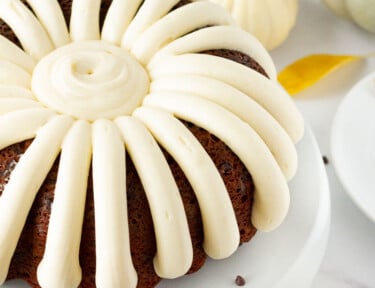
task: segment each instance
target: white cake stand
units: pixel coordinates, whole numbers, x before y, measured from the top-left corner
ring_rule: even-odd
[[[286,221],[275,231],[271,233],[257,233],[253,240],[241,246],[234,256],[222,261],[209,261],[199,272],[177,280],[162,281],[158,287],[163,288],[190,288],[194,287],[217,288],[237,287],[234,281],[237,275],[241,275],[246,281],[245,287],[250,288],[306,288],[310,286],[318,270],[324,254],[328,238],[330,222],[330,201],[328,181],[320,152],[311,130],[307,128],[303,139],[298,145],[299,166],[297,174],[290,184],[291,196],[291,207]]]
[[[237,287],[234,281],[237,275],[241,275],[246,281],[245,287],[252,288],[308,288],[317,272],[324,254],[327,242],[330,222],[330,201],[328,183],[321,155],[311,130],[307,128],[303,140],[298,144],[299,164],[298,173],[290,184],[291,192],[291,207],[286,221],[275,231],[271,233],[258,233],[250,243],[244,245],[230,258],[220,261],[207,261],[206,265],[197,273],[174,280],[163,280],[157,288],[190,288],[194,287],[217,288]],[[2,288],[27,288],[28,286],[20,281],[9,281]]]

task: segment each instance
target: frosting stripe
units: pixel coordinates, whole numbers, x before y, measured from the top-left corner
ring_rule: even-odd
[[[72,118],[65,116],[57,116],[49,122],[39,131],[37,136],[28,149],[22,157],[13,171],[0,199],[0,276],[0,284],[4,283],[9,268],[10,262],[30,209],[37,193],[45,178],[53,164],[60,150],[62,140],[67,130],[72,123]]]
[[[204,248],[208,256],[215,259],[222,259],[230,256],[238,248],[240,235],[233,207],[224,183],[215,165],[207,153],[192,133],[178,120],[170,114],[154,108],[143,107],[137,109],[133,115],[141,120],[148,128],[156,139],[168,152],[177,162],[190,182],[194,190],[198,200],[201,212],[204,231]]]
[[[146,64],[155,53],[157,51],[170,42],[181,36],[204,26],[211,25],[220,25],[233,24],[233,19],[223,8],[207,1],[203,1],[187,5],[173,11],[155,23],[142,33],[133,46],[131,50],[133,53],[141,63]],[[209,38],[209,42],[212,42],[212,38]]]
[[[194,54],[184,54],[186,55],[163,57],[162,61],[153,62],[148,68],[151,78],[155,80],[161,77],[185,74],[199,75],[217,79],[232,86],[251,97],[269,112],[283,127],[294,142],[298,142],[302,138],[304,129],[303,119],[290,96],[275,83],[257,72],[243,65],[233,61],[210,55]]]
[[[121,43],[122,37],[131,21],[134,17],[142,1],[143,0],[113,0],[111,5],[106,16],[102,31],[102,40],[118,45],[122,44]]]
[[[8,113],[0,116],[0,150],[10,145],[35,137],[37,132],[51,117],[55,115],[52,111],[42,108],[37,109],[33,109],[21,110],[13,112]]]
[[[0,59],[9,61],[17,65],[30,73],[32,73],[34,67],[35,67],[36,63],[34,59],[6,38],[1,35],[0,36]]]
[[[30,90],[17,86],[4,84],[0,84],[0,98],[5,98],[3,97],[10,98],[17,98],[34,99],[34,96]]]
[[[39,103],[33,100],[20,98],[14,98],[0,97],[0,115],[14,111],[21,110],[29,108],[42,108],[43,106]]]
[[[121,117],[116,119],[116,123],[120,129],[126,145],[127,150],[134,164],[143,185],[149,204],[154,225],[157,249],[156,255],[154,259],[154,267],[157,274],[163,278],[173,278],[181,276],[185,274],[191,266],[193,256],[192,245],[187,221],[181,197],[171,171],[161,150],[154,139],[144,125],[138,120],[133,117]]]
[[[287,180],[291,179],[296,172],[297,166],[297,153],[294,145],[287,133],[273,117],[261,106],[251,98],[229,85],[215,79],[201,76],[187,75],[181,76],[173,76],[158,79],[152,82],[151,89],[151,93],[158,92],[172,92],[170,97],[173,97],[173,92],[182,93],[189,93],[203,97],[224,107],[236,115],[251,126],[268,146],[277,161]]]
[[[160,57],[167,55],[179,55],[187,53],[197,53],[208,50],[221,49],[226,49],[234,51],[238,51],[250,56],[258,63],[262,66],[270,79],[276,81],[277,75],[277,71],[269,54],[256,38],[235,26],[213,26],[201,29],[184,36],[172,42],[157,52],[155,54],[151,61],[154,61]]]
[[[150,26],[169,12],[180,0],[162,0],[164,1],[156,0],[149,0],[143,2],[140,8],[135,17],[128,27],[124,34],[121,42],[121,46],[130,50],[139,36]]]
[[[0,0],[0,18],[9,25],[17,36],[26,52],[32,57],[36,59],[40,59],[54,49],[48,35],[42,26],[30,10],[18,0]]]
[[[48,33],[55,47],[60,47],[69,43],[70,42],[70,38],[68,30],[63,13],[59,4],[57,0],[27,0],[28,4],[30,5],[37,16],[39,20]]]
[[[73,41],[96,40],[100,39],[99,19],[99,15],[101,0],[72,0],[72,12],[70,22],[70,36]]]
[[[169,93],[154,93],[149,95],[145,98],[144,105],[158,107],[166,110],[174,114],[178,117],[193,123],[215,135],[223,141],[240,158],[251,174],[253,178],[255,186],[254,205],[252,215],[252,222],[257,229],[264,231],[269,231],[275,229],[284,219],[288,210],[289,204],[289,190],[285,179],[277,163],[269,150],[263,141],[249,125],[224,108],[214,103],[197,96],[192,95],[174,94],[172,98]]]
[[[91,159],[91,127],[86,121],[77,121],[66,135],[63,143],[62,148],[52,210],[50,218],[45,252],[37,271],[39,284],[43,287],[47,288],[52,287],[60,288],[69,287],[78,287],[81,281],[82,273],[79,261],[79,252],[84,214],[87,185]]]
[[[96,246],[96,287],[114,287],[135,288],[137,284],[137,275],[131,259],[127,209],[126,184],[125,149],[119,132],[116,126],[111,121],[102,119],[94,122],[92,134],[93,148],[93,160],[92,164],[94,192],[95,220]]]
[[[17,65],[5,60],[0,60],[0,84],[4,84],[20,86],[26,88],[30,88],[31,82],[31,75]]]

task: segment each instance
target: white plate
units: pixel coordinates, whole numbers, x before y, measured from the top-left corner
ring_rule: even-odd
[[[338,109],[333,123],[331,144],[332,158],[337,174],[346,190],[351,197],[361,210],[371,219],[375,222],[375,73],[373,73],[360,81],[354,86],[341,103]]]
[[[245,278],[247,283],[245,287],[252,288],[305,288],[309,287],[317,271],[325,251],[330,221],[330,202],[328,184],[320,152],[311,131],[307,129],[304,139],[298,144],[299,168],[297,175],[290,184],[291,192],[291,204],[290,211],[286,220],[279,229],[271,233],[258,233],[250,243],[243,245],[231,258],[220,261],[210,261],[197,273],[175,280],[162,281],[158,287],[163,288],[183,288],[200,287],[211,288],[237,287],[234,281],[237,275],[241,275]],[[25,288],[28,286],[18,281],[6,283],[3,288]]]

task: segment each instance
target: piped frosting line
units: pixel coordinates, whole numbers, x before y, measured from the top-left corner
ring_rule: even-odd
[[[122,37],[124,34],[135,15],[142,1],[143,0],[113,0],[110,7],[108,11],[103,25],[102,32],[102,40],[106,41],[113,44],[120,45],[121,43]]]
[[[53,204],[49,224],[46,246],[43,258],[38,267],[37,273],[38,281],[41,287],[47,288],[52,287],[58,288],[73,287],[78,287],[81,281],[82,273],[79,261],[79,252],[84,214],[88,178],[91,160],[91,127],[86,121],[77,121],[70,130],[65,137],[62,147]]]
[[[187,33],[208,25],[224,25],[233,24],[233,19],[223,8],[207,1],[202,1],[183,6],[169,13],[151,26],[141,34],[133,45],[131,51],[143,65],[147,64],[153,55],[166,44]]]
[[[17,65],[31,74],[36,64],[36,61],[17,46],[6,38],[4,36],[0,35],[0,59],[9,61]]]
[[[30,139],[35,137],[38,131],[49,119],[55,115],[52,111],[42,108],[35,109],[29,109],[16,111],[5,114],[0,116],[0,149],[3,149],[8,146],[25,140]]]
[[[252,127],[267,145],[274,156],[288,181],[295,175],[297,168],[297,153],[294,145],[290,137],[277,121],[261,106],[255,101],[247,95],[227,84],[212,78],[194,75],[180,75],[178,76],[172,76],[158,79],[152,82],[151,87],[151,93],[157,92],[166,93],[170,93],[170,97],[174,97],[173,93],[187,93],[203,97],[224,107],[236,115]]]
[[[201,211],[204,233],[204,248],[208,256],[215,259],[222,259],[230,256],[238,247],[240,239],[236,218],[228,192],[218,170],[210,157],[196,138],[182,123],[170,114],[158,109],[146,107],[136,109],[133,115],[142,121],[151,132],[156,139],[178,163],[189,181],[196,195]]]
[[[283,127],[294,142],[298,142],[303,137],[304,125],[303,118],[293,102],[290,96],[275,83],[257,72],[243,65],[230,60],[215,56],[198,54],[183,54],[185,55],[163,57],[161,61],[152,62],[148,67],[151,78],[155,80],[161,77],[185,74],[199,75],[214,78],[232,86],[251,97],[269,112]]]
[[[27,2],[31,7],[37,16],[39,20],[47,32],[55,47],[60,47],[69,43],[70,42],[70,38],[68,30],[63,13],[57,0],[27,0]]]
[[[20,41],[27,54],[28,54],[35,59],[40,59],[54,49],[53,45],[47,33],[31,11],[19,0],[0,0],[0,18],[10,26]]]
[[[59,116],[54,118],[49,122],[39,131],[37,136],[25,153],[20,159],[17,165],[13,171],[0,199],[0,264],[0,284],[4,283],[6,278],[11,260],[27,217],[35,197],[46,176],[51,168],[59,152],[63,138],[66,132],[72,124],[72,118],[65,116]]]
[[[276,69],[270,56],[263,46],[259,42],[256,38],[235,26],[231,25],[225,26],[214,26],[203,28],[188,34],[170,43],[160,50],[156,52],[151,61],[157,61],[158,57],[162,57],[166,55],[179,55],[187,53],[198,53],[203,51],[219,49],[227,49],[233,51],[238,51],[248,55],[261,65],[270,79],[276,81],[277,77]]]
[[[19,66],[13,63],[6,60],[0,60],[0,84],[5,84],[14,85],[26,88],[30,88],[31,84],[31,75]]]
[[[94,196],[95,218],[96,250],[96,287],[114,287],[135,288],[137,284],[137,275],[131,259],[127,209],[126,184],[125,149],[119,131],[112,121],[102,119],[94,122],[92,129],[93,159],[92,163]]]
[[[192,95],[175,94],[172,98],[170,94],[154,93],[147,96],[144,101],[144,105],[162,108],[172,113],[177,117],[193,123],[198,126],[201,127],[220,138],[233,152],[237,154],[253,177],[255,188],[254,203],[252,215],[252,222],[255,227],[262,231],[270,231],[276,228],[284,219],[287,213],[289,206],[289,190],[284,176],[276,161],[266,145],[251,127],[236,116],[220,106],[214,103],[199,97]]]
[[[100,10],[101,0],[73,0],[72,5],[72,12],[70,20],[70,34],[72,41],[96,40],[100,40],[99,18],[99,14]]]
[[[149,27],[158,20],[168,13],[180,0],[162,0],[164,1],[156,0],[148,0],[143,2],[139,10],[134,18],[126,30],[122,38],[121,42],[121,46],[130,50],[139,36]]]
[[[14,111],[26,109],[31,108],[42,108],[43,106],[39,103],[35,101],[30,99],[16,98],[4,97],[0,97],[0,115],[8,113]]]
[[[154,268],[157,274],[163,278],[173,278],[181,276],[185,274],[191,266],[193,257],[192,245],[186,216],[182,200],[179,191],[167,162],[161,150],[153,137],[143,124],[138,120],[133,117],[119,117],[115,121],[120,130],[126,145],[127,150],[134,164],[143,185],[148,201],[154,225],[157,249],[156,255],[154,259]]]
[[[30,99],[34,99],[34,96],[30,90],[17,86],[14,85],[0,84],[0,98],[19,98]]]

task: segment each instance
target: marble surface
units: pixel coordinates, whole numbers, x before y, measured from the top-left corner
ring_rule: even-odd
[[[330,237],[325,257],[312,288],[369,288],[375,287],[375,223],[371,222],[355,205],[346,193],[335,173],[334,166],[330,163],[325,167],[329,178],[332,201],[332,220]],[[375,52],[375,34],[371,34],[359,28],[351,22],[335,17],[325,6],[321,0],[300,0],[300,9],[297,24],[287,41],[271,53],[278,69],[282,68],[293,61],[308,54],[318,53],[357,54],[363,55]],[[357,81],[369,74],[375,70],[375,57],[348,65],[328,76],[316,85],[301,93],[295,98],[304,116],[311,126],[323,154],[330,159],[331,155],[330,146],[330,138],[332,122],[339,103]]]

